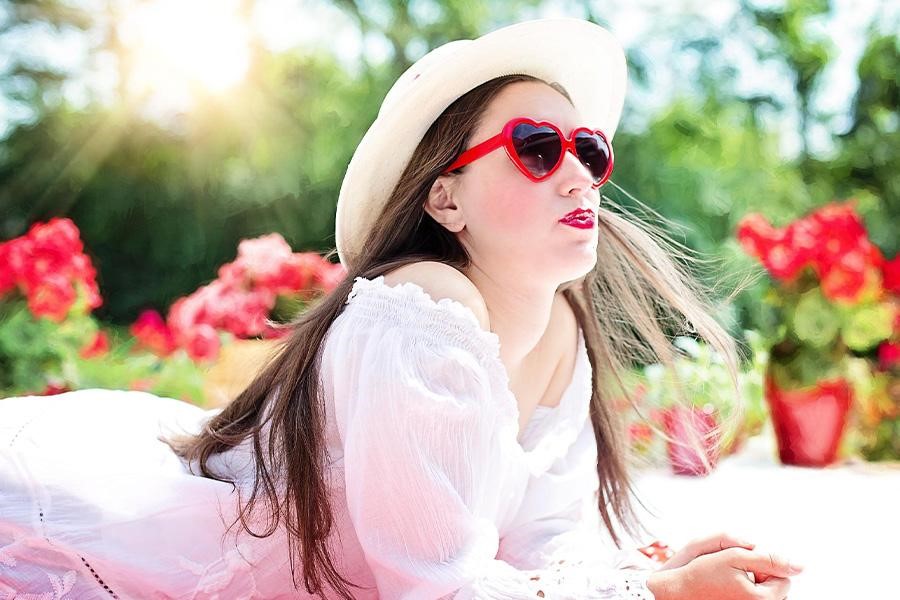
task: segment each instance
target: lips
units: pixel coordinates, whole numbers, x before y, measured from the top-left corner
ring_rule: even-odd
[[[580,208],[572,211],[559,220],[560,223],[578,228],[590,228],[594,227],[595,219],[593,210]]]

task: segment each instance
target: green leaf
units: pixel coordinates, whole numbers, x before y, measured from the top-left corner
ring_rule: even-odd
[[[831,344],[838,334],[840,322],[837,314],[818,289],[813,289],[803,294],[794,309],[792,320],[794,331],[799,340],[816,348],[823,348]]]
[[[843,339],[848,347],[856,351],[864,351],[884,340],[889,338],[892,334],[893,312],[892,308],[886,304],[876,304],[858,308],[847,320],[841,330]]]

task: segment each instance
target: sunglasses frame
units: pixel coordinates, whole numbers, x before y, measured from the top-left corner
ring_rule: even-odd
[[[538,121],[525,117],[516,117],[507,122],[500,133],[463,152],[443,173],[447,174],[480,158],[501,147],[505,149],[507,156],[526,177],[535,182],[545,181],[561,166],[567,152],[571,152],[584,166],[584,162],[578,154],[575,144],[575,138],[581,132],[586,132],[592,135],[596,134],[600,136],[609,151],[609,160],[605,171],[598,183],[592,183],[592,188],[596,189],[603,185],[609,178],[613,169],[614,158],[612,146],[607,137],[601,130],[584,127],[576,127],[567,138],[555,124],[545,121]],[[512,137],[515,127],[523,123],[537,127],[548,127],[553,130],[561,141],[562,150],[556,163],[547,172],[544,176],[538,177],[531,173],[521,160],[516,152]]]

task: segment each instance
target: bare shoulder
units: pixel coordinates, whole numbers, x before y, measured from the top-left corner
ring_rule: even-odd
[[[466,275],[452,266],[436,261],[422,261],[402,266],[384,274],[384,283],[389,286],[393,286],[403,283],[413,283],[419,286],[435,301],[446,298],[452,299],[468,307],[477,317],[483,329],[490,330],[489,316],[486,304],[479,290]]]

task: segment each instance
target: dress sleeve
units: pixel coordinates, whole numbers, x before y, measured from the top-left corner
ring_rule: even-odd
[[[576,439],[564,456],[557,459],[547,471],[531,480],[517,518],[501,540],[498,557],[520,569],[550,569],[562,577],[573,576],[580,571],[603,572],[611,584],[618,582],[626,598],[649,599],[655,597],[646,587],[646,580],[658,566],[634,547],[617,548],[601,524],[596,505],[596,495],[599,485],[596,468],[597,460],[596,440],[590,419],[586,418]]]
[[[342,442],[347,505],[353,526],[375,580],[380,597],[412,599],[452,598],[509,600],[539,598],[629,600],[653,598],[640,590],[642,580],[611,569],[560,569],[555,566],[520,568],[497,557],[501,541],[497,523],[521,493],[511,482],[518,470],[509,466],[516,461],[516,420],[507,407],[497,404],[497,378],[458,336],[423,336],[402,326],[364,328],[353,324],[353,357],[344,372],[357,380],[356,393],[335,401]]]

